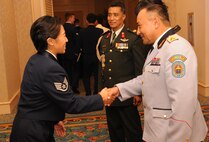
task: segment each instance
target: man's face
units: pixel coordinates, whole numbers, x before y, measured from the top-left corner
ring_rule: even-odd
[[[70,18],[71,23],[74,24],[75,20],[75,15],[72,15]]]
[[[150,14],[151,14],[153,13],[148,13],[146,9],[143,9],[138,13],[137,18],[137,33],[142,39],[144,44],[153,44],[155,41],[154,37],[153,39],[155,32],[154,34],[155,30],[155,26]]]
[[[121,8],[119,7],[110,7],[108,10],[108,15],[107,19],[109,24],[112,30],[113,29],[115,31],[116,31],[122,27],[124,23],[125,17],[126,17]]]

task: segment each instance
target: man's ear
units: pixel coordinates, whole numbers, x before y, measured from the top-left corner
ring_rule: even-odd
[[[51,46],[55,45],[54,44],[54,39],[50,38],[47,39],[47,44]]]
[[[153,18],[153,23],[155,28],[157,29],[160,25],[160,21],[159,17],[155,16]]]
[[[126,18],[126,14],[123,15],[123,20],[127,19]]]

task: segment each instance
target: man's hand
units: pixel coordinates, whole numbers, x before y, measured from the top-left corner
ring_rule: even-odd
[[[133,105],[138,106],[142,101],[142,100],[141,96],[134,96],[133,99]]]
[[[115,99],[118,95],[120,93],[116,93],[117,91],[113,89],[112,91],[112,88],[106,89],[108,88],[104,88],[104,90],[103,88],[99,94],[102,96],[103,101],[105,105],[106,106],[110,106],[111,104]]]
[[[65,136],[66,132],[66,129],[62,121],[59,121],[58,123],[54,125],[54,130],[55,134],[59,137],[61,137]]]
[[[112,96],[117,97],[119,96],[120,92],[118,88],[119,87],[114,86],[116,87],[108,88],[108,94]]]

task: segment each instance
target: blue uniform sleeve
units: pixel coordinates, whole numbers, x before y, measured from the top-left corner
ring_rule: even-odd
[[[49,98],[50,99],[57,105],[66,112],[74,114],[87,112],[99,110],[103,109],[104,104],[103,103],[102,97],[100,95],[84,96],[74,95],[73,91],[71,90],[67,76],[65,72],[61,67],[57,66],[51,66],[48,70],[42,83],[43,83],[43,87],[45,94],[47,94]]]

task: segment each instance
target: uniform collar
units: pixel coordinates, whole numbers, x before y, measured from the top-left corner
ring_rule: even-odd
[[[116,31],[111,30],[113,35],[114,31],[116,35],[116,39],[117,37],[124,27],[124,24],[121,28]]]
[[[47,58],[49,58],[57,62],[58,62],[58,61],[55,55],[50,52],[47,50],[43,52],[38,52],[38,54],[39,54],[46,57]]]
[[[55,56],[52,52],[49,51],[49,50],[45,50],[49,53],[57,60],[56,54]]]
[[[153,46],[155,48],[157,48],[159,40],[160,40],[162,36],[168,32],[171,28],[168,28],[165,32],[160,35],[154,43]]]

